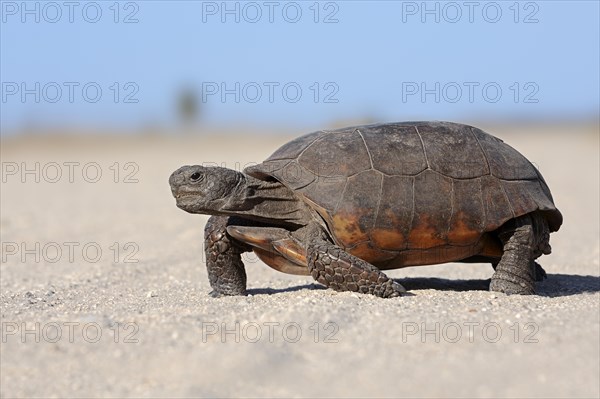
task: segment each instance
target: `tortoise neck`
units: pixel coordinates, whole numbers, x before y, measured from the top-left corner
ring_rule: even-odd
[[[224,204],[220,209],[220,213],[231,216],[238,216],[270,224],[282,224],[305,225],[310,217],[310,212],[305,204],[297,198],[293,192],[278,181],[265,181],[239,173],[239,180]]]

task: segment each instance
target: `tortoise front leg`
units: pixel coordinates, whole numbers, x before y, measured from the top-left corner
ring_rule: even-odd
[[[313,234],[307,249],[307,263],[311,274],[315,280],[324,285],[337,291],[350,291],[370,294],[384,298],[396,297],[406,292],[405,288],[391,279],[373,265],[348,253],[344,250],[325,239],[322,234]]]
[[[213,290],[209,295],[216,297],[227,295],[246,295],[246,275],[244,265],[241,258],[241,254],[250,250],[246,245],[236,240],[227,234],[226,228],[230,218],[225,216],[211,216],[205,227],[205,250],[208,275],[210,284]]]

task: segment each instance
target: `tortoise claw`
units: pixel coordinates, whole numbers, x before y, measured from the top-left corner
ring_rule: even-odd
[[[400,284],[394,281],[393,283],[392,281],[392,285],[393,293],[388,297],[406,296],[407,294],[407,290]]]

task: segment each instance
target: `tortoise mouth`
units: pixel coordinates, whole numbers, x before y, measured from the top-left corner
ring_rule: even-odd
[[[181,188],[173,188],[172,190],[172,194],[176,199],[180,199],[188,197],[202,197],[203,193],[199,191],[189,190]]]
[[[174,197],[177,199],[181,199],[183,198],[195,196],[200,196],[196,193],[184,192],[180,192],[178,193],[174,193]]]
[[[177,208],[181,209],[188,212],[192,212],[197,208],[196,202],[192,193],[188,193],[184,192],[185,193],[180,193],[174,194],[175,199]]]

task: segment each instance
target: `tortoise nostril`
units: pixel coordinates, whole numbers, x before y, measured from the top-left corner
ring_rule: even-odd
[[[182,167],[174,171],[169,178],[169,184],[172,186],[178,186],[184,183],[185,181],[184,168],[186,167]]]

